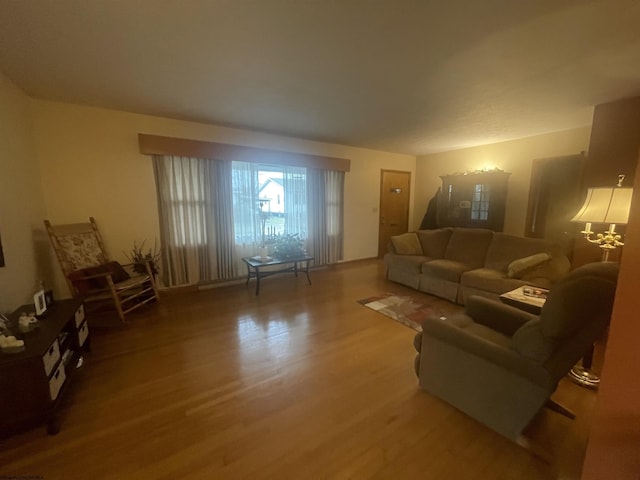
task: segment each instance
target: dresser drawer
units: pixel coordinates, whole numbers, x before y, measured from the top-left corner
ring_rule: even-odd
[[[64,365],[61,361],[55,372],[51,377],[49,381],[49,387],[50,397],[52,401],[56,400],[61,388],[65,381],[66,375]]]
[[[48,377],[50,375],[59,359],[60,359],[60,353],[59,346],[57,338],[47,351],[42,357],[45,373]]]
[[[80,327],[85,318],[85,313],[84,306],[82,303],[78,308],[75,313],[75,324],[76,328]]]
[[[78,333],[78,344],[81,348],[83,346],[88,336],[89,332],[88,326],[88,322],[84,322],[82,326],[79,328]]]

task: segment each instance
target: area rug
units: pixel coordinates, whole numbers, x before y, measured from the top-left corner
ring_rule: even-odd
[[[428,317],[439,314],[434,308],[420,302],[420,300],[406,296],[401,296],[390,293],[387,293],[357,301],[359,303],[400,323],[419,332],[422,331],[421,323]]]

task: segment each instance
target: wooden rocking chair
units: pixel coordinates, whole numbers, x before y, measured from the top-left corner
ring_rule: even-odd
[[[104,304],[108,302],[113,304],[122,322],[127,323],[124,315],[152,301],[159,301],[159,295],[150,263],[146,261],[146,274],[133,274],[125,269],[128,265],[122,265],[117,262],[109,260],[96,224],[94,218],[90,217],[89,222],[54,226],[46,219],[44,223],[61,268],[73,296],[83,298],[85,304]]]

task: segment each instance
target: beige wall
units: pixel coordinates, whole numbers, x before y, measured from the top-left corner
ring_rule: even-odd
[[[509,182],[504,232],[523,236],[528,198],[532,159],[543,158],[574,154],[588,150],[591,127],[576,129],[492,144],[418,157],[416,168],[416,186],[414,210],[414,228],[418,228],[421,222],[429,201],[442,184],[439,175],[497,167],[511,173]]]
[[[39,281],[50,275],[46,267],[48,263],[41,258],[46,257],[47,241],[43,234],[42,220],[44,213],[44,206],[33,140],[33,129],[29,98],[0,72],[0,236],[2,240],[6,266],[0,268],[0,312],[6,313],[26,303],[30,303]]]
[[[380,169],[415,171],[415,157],[411,156],[284,137],[249,131],[97,108],[37,100],[33,100],[36,142],[47,216],[54,224],[82,221],[93,215],[104,235],[108,252],[115,260],[125,260],[122,251],[130,249],[134,240],[152,242],[159,236],[155,188],[150,158],[138,153],[137,133],[146,133],[333,156],[351,159],[351,172],[347,173],[345,187],[345,261],[377,256]],[[58,286],[63,279],[58,275]]]

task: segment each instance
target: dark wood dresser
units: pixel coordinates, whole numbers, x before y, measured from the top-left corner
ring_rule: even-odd
[[[90,342],[88,326],[83,305],[80,299],[59,300],[51,305],[39,320],[35,329],[28,332],[21,332],[18,328],[18,318],[22,312],[28,313],[34,311],[33,305],[26,305],[19,308],[9,316],[11,329],[15,336],[24,340],[25,349],[18,353],[0,353],[0,436],[8,436],[20,430],[46,423],[50,434],[55,434],[60,430],[56,412],[77,368],[81,367],[84,360],[83,353],[89,350]]]

